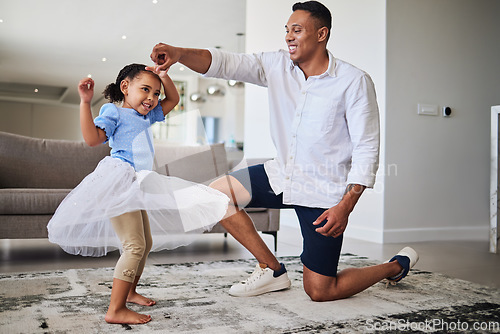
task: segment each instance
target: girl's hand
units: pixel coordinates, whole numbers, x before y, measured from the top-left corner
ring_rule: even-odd
[[[86,103],[90,103],[93,97],[94,91],[94,80],[90,78],[85,78],[81,80],[80,81],[78,85],[78,91],[80,96],[81,102]]]
[[[167,77],[168,76],[168,72],[170,68],[171,67],[164,68],[166,69],[161,68],[157,65],[153,65],[155,66],[147,66],[146,69],[147,70],[152,72],[156,74],[162,79]]]

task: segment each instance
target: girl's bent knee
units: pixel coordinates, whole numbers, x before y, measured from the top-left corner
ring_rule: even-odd
[[[142,258],[146,252],[147,249],[145,244],[125,244],[127,245],[123,245],[123,253],[130,257],[139,259],[143,259]]]

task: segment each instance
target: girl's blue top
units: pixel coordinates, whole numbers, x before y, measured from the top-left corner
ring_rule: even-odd
[[[111,150],[111,156],[122,160],[129,163],[136,171],[143,170],[152,170],[154,158],[153,136],[150,127],[156,122],[162,121],[165,119],[160,103],[146,115],[142,115],[133,109],[119,107],[112,103],[108,103],[102,106],[98,117],[94,119],[95,126],[105,131]]]

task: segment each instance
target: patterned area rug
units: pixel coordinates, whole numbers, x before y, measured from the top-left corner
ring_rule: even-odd
[[[227,291],[231,284],[245,278],[253,269],[255,262],[246,260],[147,266],[140,287],[140,292],[157,300],[157,305],[153,307],[129,306],[134,310],[152,315],[153,321],[144,325],[112,325],[105,322],[104,317],[109,301],[113,268],[67,270],[54,272],[0,275],[0,333],[240,333],[324,333],[411,332],[418,333],[449,332],[500,333],[500,291],[475,284],[424,271],[413,270],[407,278],[397,285],[386,288],[385,284],[380,283],[353,297],[340,301],[320,303],[310,301],[302,287],[302,266],[298,257],[286,257],[279,259],[286,264],[292,284],[291,289],[249,298],[236,298],[228,295]],[[345,253],[341,258],[340,269],[375,264],[373,261]]]

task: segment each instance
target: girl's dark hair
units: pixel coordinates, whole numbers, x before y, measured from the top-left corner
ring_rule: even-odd
[[[310,13],[311,17],[315,18],[318,24],[318,29],[322,27],[327,27],[328,29],[327,42],[330,36],[332,18],[331,13],[328,8],[321,3],[317,1],[308,1],[304,2],[298,2],[293,5],[292,8],[293,11],[302,10],[306,11]]]
[[[113,103],[123,101],[124,97],[120,87],[122,80],[126,79],[133,80],[136,76],[142,72],[150,72],[145,69],[146,65],[141,64],[137,64],[133,63],[135,64],[130,64],[124,67],[119,73],[117,77],[115,82],[107,85],[103,93],[106,99]]]

